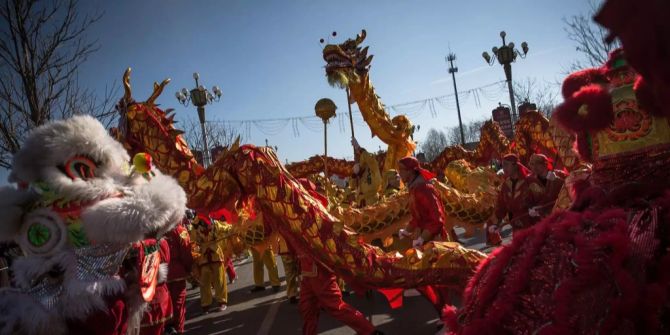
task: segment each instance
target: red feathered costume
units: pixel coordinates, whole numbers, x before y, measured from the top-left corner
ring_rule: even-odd
[[[646,110],[638,105],[633,85],[638,78],[619,50],[614,52],[604,67],[571,75],[564,83],[564,102],[555,112],[564,126],[577,134],[581,158],[594,164],[589,187],[579,194],[570,211],[556,213],[534,226],[519,233],[510,245],[497,249],[482,265],[466,288],[463,307],[457,313],[452,309],[445,310],[445,321],[452,332],[460,334],[670,334],[670,234],[670,131],[668,120],[658,111]],[[604,77],[606,81],[591,81],[583,74],[590,74],[591,78]],[[609,96],[610,105],[604,107],[602,96]],[[629,4],[649,3],[654,1],[641,1]]]

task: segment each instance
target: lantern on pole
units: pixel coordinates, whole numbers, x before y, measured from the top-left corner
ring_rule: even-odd
[[[321,118],[324,124],[324,175],[326,179],[328,178],[327,163],[327,125],[330,118],[336,116],[336,111],[337,107],[334,102],[330,99],[326,98],[321,98],[323,99],[318,100],[315,106],[315,112],[318,117]]]

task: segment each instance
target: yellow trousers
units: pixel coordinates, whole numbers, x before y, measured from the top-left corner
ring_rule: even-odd
[[[272,286],[280,286],[281,283],[279,279],[279,275],[274,253],[271,249],[267,249],[264,253],[262,257],[254,248],[250,248],[252,253],[253,263],[253,268],[254,282],[256,286],[264,287],[264,273],[263,266],[265,265],[268,271],[268,275],[270,282]]]
[[[200,284],[201,306],[206,307],[212,305],[212,286],[214,289],[214,299],[220,304],[227,304],[227,296],[228,296],[226,275],[224,263],[211,263],[200,266]]]
[[[297,297],[298,293],[298,289],[299,285],[298,278],[300,271],[297,260],[293,256],[289,255],[280,255],[283,263],[287,288],[287,297]]]

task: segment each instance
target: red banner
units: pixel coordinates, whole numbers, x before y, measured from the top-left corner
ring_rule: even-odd
[[[493,120],[499,124],[505,134],[509,138],[513,138],[513,127],[511,117],[510,109],[504,106],[500,106],[492,111],[492,116]]]

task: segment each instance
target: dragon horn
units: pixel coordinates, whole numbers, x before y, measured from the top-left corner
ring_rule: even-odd
[[[240,137],[239,134],[236,138],[236,139],[232,145],[231,146],[229,150],[229,151],[233,151],[238,149],[240,145]]]
[[[124,91],[124,95],[123,99],[126,101],[130,101],[132,98],[131,94],[130,79],[130,75],[131,69],[129,66],[124,73],[123,78]]]
[[[154,82],[154,90],[151,96],[147,99],[146,103],[152,105],[153,105],[155,100],[162,92],[164,87],[170,82],[170,78],[166,78],[160,85]]]
[[[366,37],[366,30],[364,29],[362,29],[361,34],[357,34],[356,40],[356,44],[359,44],[363,42],[363,41]]]

